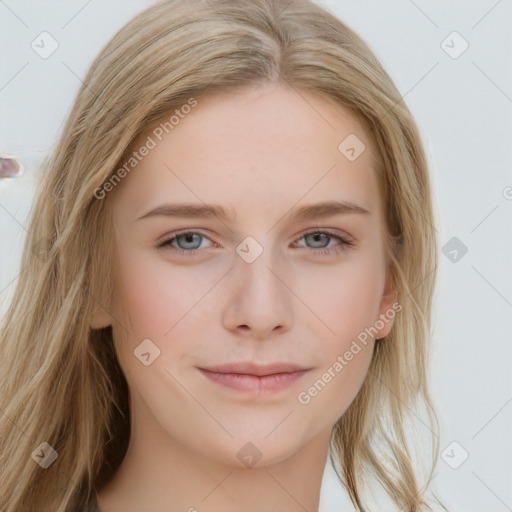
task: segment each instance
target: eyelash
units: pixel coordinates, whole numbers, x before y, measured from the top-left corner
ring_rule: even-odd
[[[313,230],[303,234],[298,240],[299,240],[309,235],[320,234],[324,234],[331,238],[337,239],[342,243],[334,247],[318,248],[310,248],[314,255],[330,255],[333,253],[340,254],[350,247],[355,246],[353,242],[342,237],[328,230]],[[201,249],[185,250],[174,247],[170,244],[177,238],[183,236],[196,234],[204,238],[208,238],[208,237],[198,232],[192,231],[182,231],[173,233],[157,243],[157,249],[167,249],[181,256],[190,257],[194,256],[197,252],[203,250]]]

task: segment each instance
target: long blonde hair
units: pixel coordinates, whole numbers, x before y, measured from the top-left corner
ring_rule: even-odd
[[[0,508],[3,512],[38,511],[64,512],[85,502],[113,476],[124,455],[130,435],[128,388],[114,349],[111,328],[91,330],[89,322],[94,311],[109,302],[112,292],[112,251],[108,196],[100,200],[94,193],[116,173],[137,137],[192,98],[198,99],[214,92],[279,82],[327,95],[348,108],[369,129],[379,154],[378,177],[385,208],[388,231],[387,249],[396,285],[396,300],[403,306],[388,336],[376,343],[370,370],[360,392],[333,429],[330,457],[357,510],[367,510],[362,493],[369,476],[374,476],[400,511],[431,510],[423,488],[432,476],[438,456],[438,421],[427,390],[427,363],[432,305],[437,265],[437,244],[427,161],[416,124],[394,84],[363,40],[332,14],[309,0],[166,0],[150,7],[124,26],[101,51],[88,72],[55,148],[41,167],[41,183],[32,213],[15,293],[2,322],[0,341],[0,465],[1,469]],[[426,481],[420,481],[407,435],[406,418],[421,405],[426,412],[425,427],[432,431],[432,465]],[[59,457],[46,470],[35,463],[34,451],[50,454],[53,448]]]

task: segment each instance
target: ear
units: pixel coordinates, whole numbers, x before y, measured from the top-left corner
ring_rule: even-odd
[[[392,271],[390,266],[388,265],[385,285],[379,310],[379,318],[376,320],[375,325],[378,330],[378,332],[375,337],[376,341],[388,335],[392,327],[396,313],[402,309],[402,305],[396,304],[396,286]]]
[[[102,306],[98,304],[95,310],[92,315],[90,322],[90,327],[93,329],[99,329],[107,327],[112,324],[112,318],[106,309]]]

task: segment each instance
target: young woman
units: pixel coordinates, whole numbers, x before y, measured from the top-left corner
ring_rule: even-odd
[[[166,0],[142,12],[115,35],[91,65],[54,153],[46,160],[21,264],[22,272],[1,329],[0,508],[3,512],[100,510],[104,512],[318,511],[323,471],[329,456],[357,511],[370,510],[371,493],[380,488],[389,501],[377,501],[377,510],[431,511],[427,490],[438,454],[437,421],[427,390],[427,358],[437,250],[428,166],[417,128],[393,83],[364,42],[342,22],[309,0]],[[412,433],[432,437],[430,468],[424,471],[425,454]]]

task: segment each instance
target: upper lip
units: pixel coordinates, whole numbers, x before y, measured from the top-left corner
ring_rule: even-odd
[[[278,362],[266,364],[257,364],[253,362],[237,362],[199,368],[211,372],[229,374],[242,374],[260,376],[283,373],[291,373],[310,369],[292,363]]]

